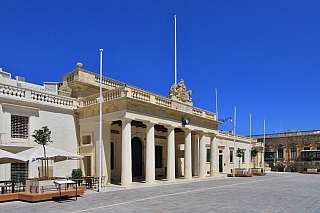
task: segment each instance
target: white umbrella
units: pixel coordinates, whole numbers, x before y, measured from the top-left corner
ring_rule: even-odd
[[[22,163],[27,161],[28,159],[24,157],[20,156],[16,154],[11,153],[7,151],[0,149],[0,164],[13,163]]]
[[[58,149],[51,147],[47,146],[45,147],[46,151],[46,158],[52,160],[56,162],[67,160],[69,159],[74,160],[78,160],[83,158],[83,156],[79,155],[73,153]],[[18,155],[19,155],[26,158],[30,161],[36,161],[34,160],[44,159],[44,153],[43,146],[37,146],[32,148],[18,153]]]

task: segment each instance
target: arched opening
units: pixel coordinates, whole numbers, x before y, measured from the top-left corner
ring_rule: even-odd
[[[142,175],[142,145],[141,140],[137,137],[133,137],[131,141],[132,151],[132,177],[141,177]]]

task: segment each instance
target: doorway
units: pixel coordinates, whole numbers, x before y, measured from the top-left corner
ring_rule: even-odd
[[[82,175],[86,176],[90,176],[92,175],[91,172],[91,156],[84,156],[83,160],[84,168],[84,174]]]
[[[223,155],[219,155],[219,172],[223,172]]]
[[[131,141],[132,157],[132,177],[141,177],[142,175],[142,145],[141,140],[137,137],[133,137]]]

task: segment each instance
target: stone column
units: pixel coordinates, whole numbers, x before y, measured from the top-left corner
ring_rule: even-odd
[[[184,179],[189,180],[193,179],[192,178],[192,162],[191,145],[191,130],[187,129],[184,129],[185,133],[184,156]]]
[[[103,161],[102,172],[102,176],[105,176],[105,182],[102,182],[102,185],[109,184],[111,183],[111,158],[110,160],[111,153],[110,149],[111,135],[111,121],[103,121]]]
[[[175,180],[175,136],[174,127],[170,126],[167,127],[168,133],[167,138],[168,142],[167,149],[167,181],[174,182]]]
[[[192,172],[193,176],[198,176],[199,174],[199,136],[197,135],[192,135],[192,152],[193,150],[192,155]]]
[[[218,158],[219,156],[217,146],[217,140],[216,135],[212,134],[210,138],[211,139],[210,144],[210,175],[211,177],[215,177],[217,175],[218,169]]]
[[[204,133],[202,131],[199,135],[199,141],[200,139],[199,148],[200,153],[199,162],[199,178],[204,178],[206,175],[206,149],[205,140],[206,138]]]
[[[147,184],[151,184],[155,183],[155,149],[154,130],[154,124],[149,122],[147,123],[146,124],[147,128],[146,129],[146,169],[145,180]]]
[[[131,144],[131,120],[129,119],[122,119],[122,145],[121,160],[122,158],[121,165],[121,186],[131,186],[132,184],[132,163]]]

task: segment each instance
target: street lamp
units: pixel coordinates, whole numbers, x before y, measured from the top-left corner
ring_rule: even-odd
[[[219,121],[223,123],[230,119],[230,124],[232,124],[233,120],[232,122],[232,117],[227,117],[227,118],[219,120]]]

